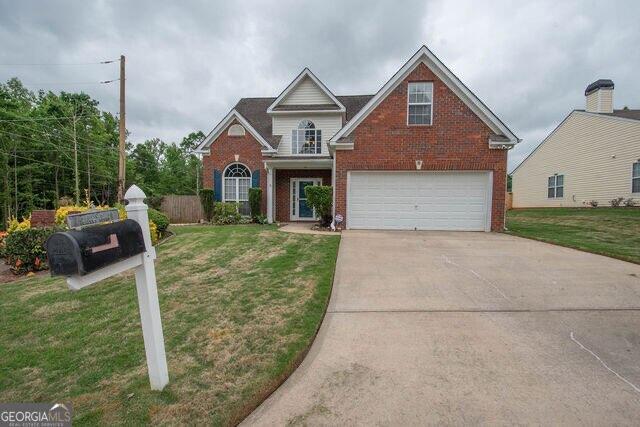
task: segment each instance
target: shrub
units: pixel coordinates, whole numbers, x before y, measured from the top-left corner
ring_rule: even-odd
[[[624,198],[623,197],[619,197],[615,199],[612,199],[610,202],[611,207],[619,207],[624,200]]]
[[[261,207],[262,193],[262,189],[258,187],[249,188],[248,199],[249,197],[250,212],[251,218],[255,221],[257,217],[262,214]]]
[[[158,232],[158,228],[154,221],[150,220],[149,221],[149,225],[150,237],[153,245],[155,246],[158,242],[160,237],[160,233]]]
[[[254,218],[254,222],[258,223],[259,224],[267,224],[268,222],[267,216],[263,214],[261,214]]]
[[[627,207],[631,207],[635,206],[635,202],[633,198],[628,198],[624,200],[624,206]]]
[[[148,211],[149,220],[154,222],[157,227],[157,230],[160,236],[164,235],[170,223],[169,218],[163,213],[155,209],[151,208]]]
[[[6,256],[6,238],[8,234],[7,232],[0,232],[0,256],[1,258],[5,258]]]
[[[66,219],[68,215],[78,213],[82,213],[92,209],[95,210],[105,210],[111,208],[107,205],[103,205],[95,206],[92,204],[87,204],[83,205],[71,205],[60,207],[56,210],[55,217],[55,222],[57,226],[66,226]]]
[[[331,213],[333,193],[333,188],[330,186],[305,186],[305,192],[307,199],[307,205],[315,210],[316,214],[320,217],[320,224],[325,227],[331,223],[332,218]]]
[[[7,233],[11,233],[15,231],[17,231],[26,230],[31,228],[30,218],[23,218],[23,220],[22,221],[18,221],[16,217],[11,217],[7,223]]]
[[[202,189],[199,194],[200,200],[206,220],[210,222],[214,215],[214,190],[210,189]]]
[[[237,224],[241,222],[242,218],[238,210],[238,203],[222,202],[216,202],[213,207],[213,214],[212,219],[214,223],[222,225],[227,224]]]
[[[19,274],[25,273],[31,271],[36,271],[48,268],[46,257],[46,252],[44,245],[47,239],[55,230],[51,229],[30,228],[30,229],[17,230],[7,235],[5,242],[5,250],[7,261],[14,273]]]
[[[588,205],[594,208],[596,208],[599,204],[600,203],[596,200],[592,200],[588,202]]]

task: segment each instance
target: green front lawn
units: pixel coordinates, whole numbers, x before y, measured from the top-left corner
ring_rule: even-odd
[[[507,232],[516,235],[540,240],[629,261],[640,264],[640,208],[614,208],[600,207],[598,208],[543,208],[510,210],[507,214]]]
[[[63,279],[40,276],[0,285],[0,401],[72,401],[74,409],[74,423],[81,425],[110,424],[200,424],[231,425],[238,422],[270,393],[296,366],[309,346],[322,319],[330,293],[340,237],[282,233],[272,226],[237,226],[215,227],[173,227],[177,235],[158,246],[157,274],[170,382],[163,392],[152,392],[149,387],[133,274],[128,273],[75,293],[69,292]]]

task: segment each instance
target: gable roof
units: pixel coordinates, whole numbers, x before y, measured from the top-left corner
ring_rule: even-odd
[[[509,174],[515,173],[528,159],[532,157],[545,142],[573,115],[578,114],[587,116],[623,120],[621,121],[632,120],[640,121],[640,110],[616,110],[612,113],[596,113],[588,112],[582,109],[573,109],[566,117],[527,155]]]
[[[264,139],[273,150],[277,150],[281,139],[281,135],[272,135],[272,118],[267,112],[267,108],[277,99],[273,97],[254,97],[250,98],[241,98],[231,111],[237,113],[246,120],[252,129]],[[335,96],[346,109],[345,113],[346,121],[351,120],[358,112],[374,95],[350,95],[346,96]],[[218,128],[223,123],[222,130],[224,130],[230,123],[226,123],[227,116],[205,138],[196,151],[206,150],[215,139],[222,133]]]
[[[214,140],[218,138],[234,120],[239,122],[263,147],[262,152],[265,153],[273,153],[276,151],[263,135],[255,129],[249,121],[234,107],[218,124],[202,141],[195,151],[198,152],[206,152]],[[271,127],[269,123],[269,128]]]
[[[331,140],[333,144],[340,139],[348,136],[387,96],[390,92],[414,70],[419,64],[423,63],[459,97],[481,120],[486,123],[499,138],[490,138],[489,145],[510,146],[514,145],[520,141],[507,126],[474,94],[473,94],[424,44],[368,102],[353,119],[348,122]]]
[[[280,107],[280,103],[297,87],[300,82],[307,78],[311,79],[332,101],[338,108],[336,111],[345,112],[346,110],[344,106],[330,90],[313,74],[309,68],[304,68],[300,74],[295,78],[273,102],[267,109],[267,113],[273,113],[279,111],[276,108]],[[330,110],[333,108],[324,108]]]

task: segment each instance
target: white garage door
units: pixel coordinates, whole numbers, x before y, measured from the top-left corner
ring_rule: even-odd
[[[449,230],[488,231],[490,227],[490,216],[491,196],[490,185],[491,177],[490,172],[357,172],[349,172],[347,203],[347,227],[354,229]]]

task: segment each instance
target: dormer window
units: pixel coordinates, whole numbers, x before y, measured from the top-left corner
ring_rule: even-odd
[[[408,85],[408,125],[431,125],[432,123],[433,83],[431,82],[410,82]]]
[[[292,154],[321,154],[321,130],[315,128],[315,124],[309,120],[303,120],[299,122],[297,129],[292,129]]]

